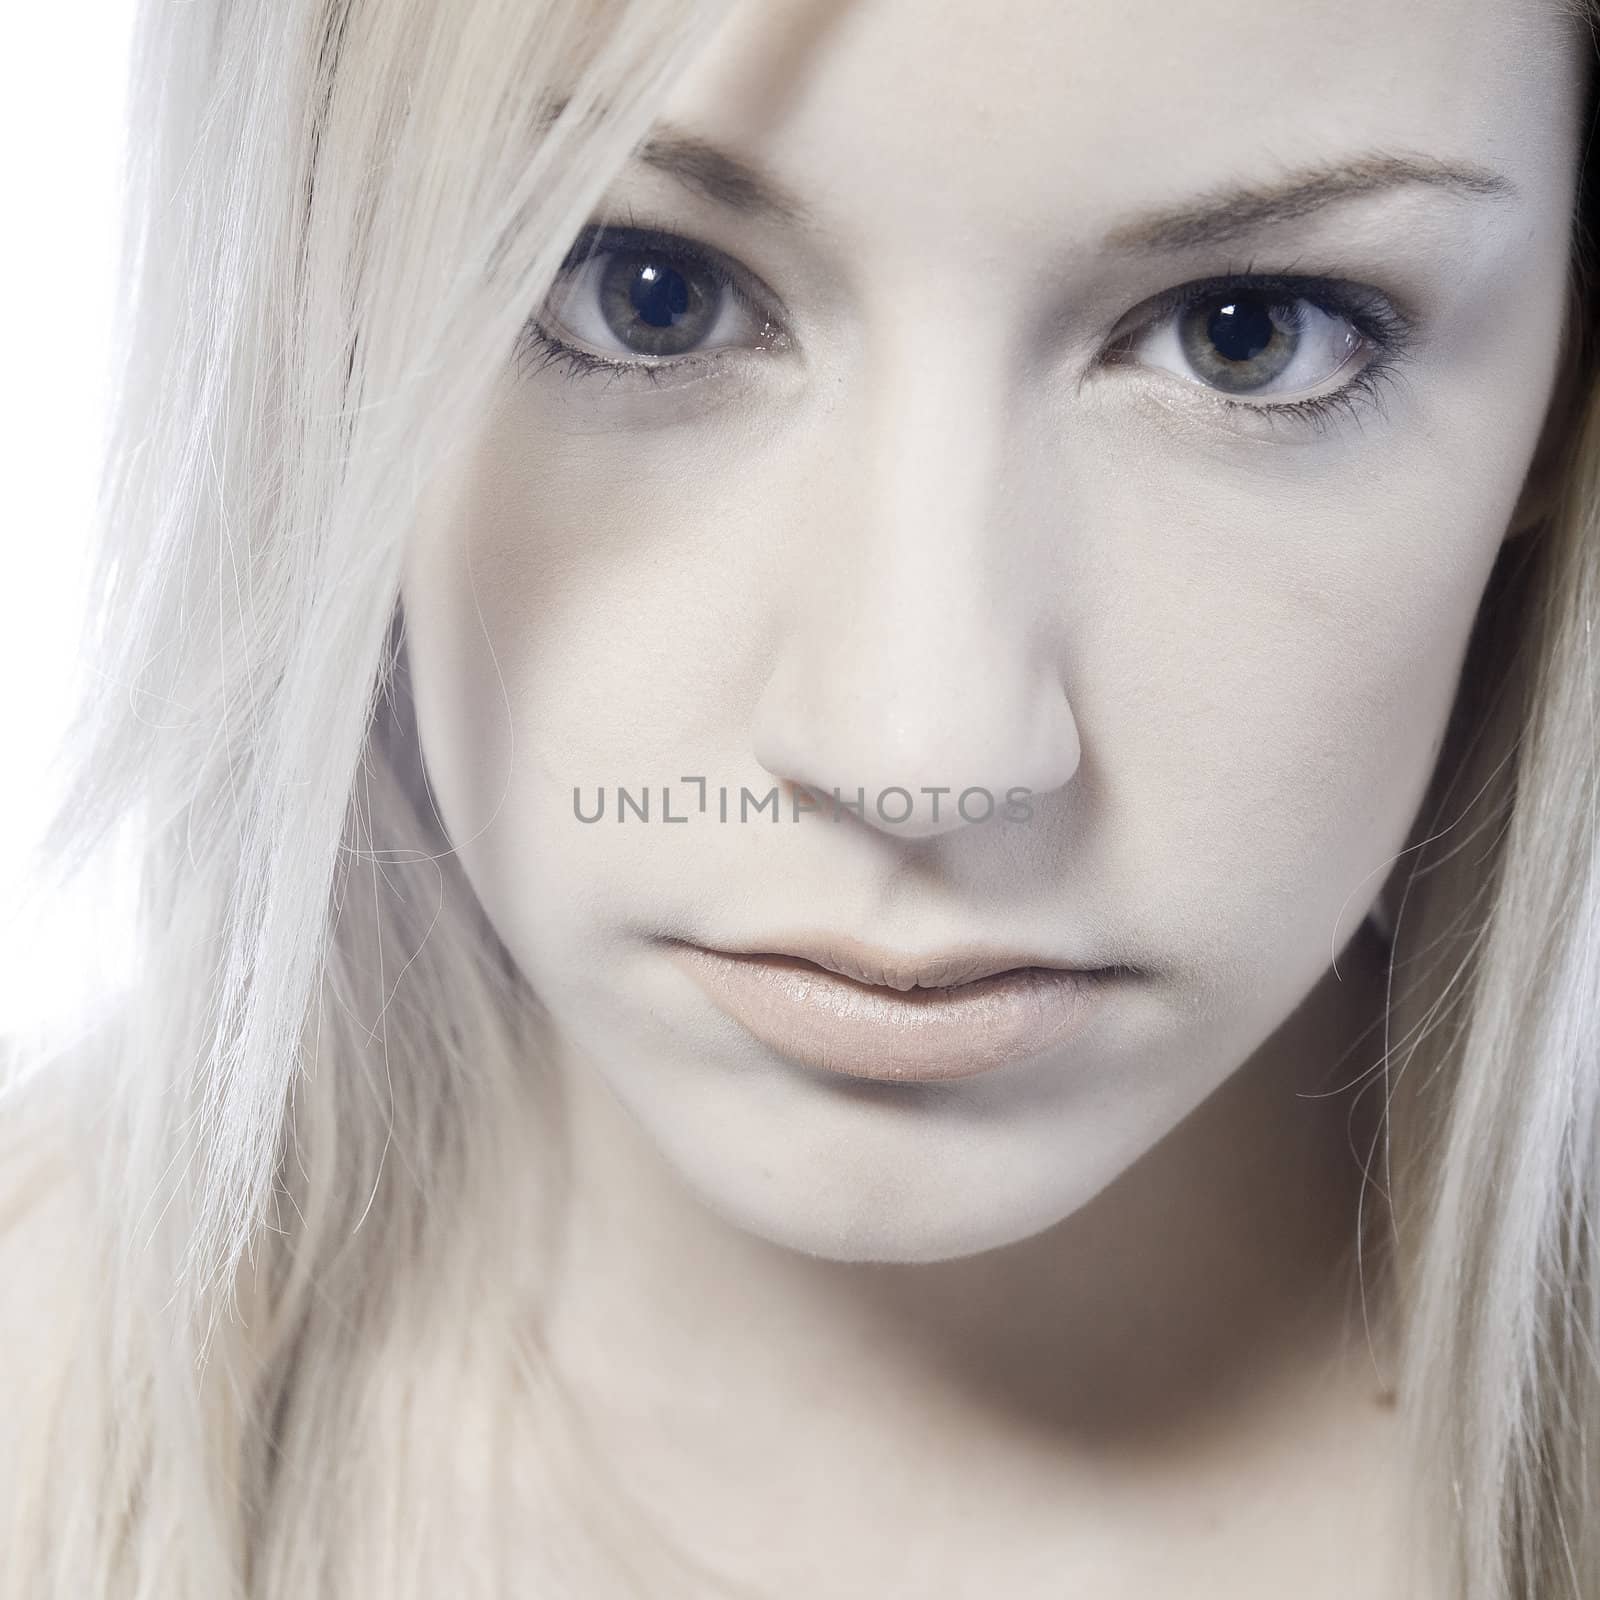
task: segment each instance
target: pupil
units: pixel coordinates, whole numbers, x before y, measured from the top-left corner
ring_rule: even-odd
[[[1220,353],[1230,361],[1242,362],[1251,360],[1271,343],[1274,333],[1274,324],[1266,308],[1260,304],[1234,302],[1220,307],[1211,314],[1207,324],[1207,335]]]
[[[631,304],[641,319],[651,326],[662,328],[671,327],[675,318],[687,311],[689,303],[689,286],[681,273],[655,265],[645,265],[640,267],[630,290]]]

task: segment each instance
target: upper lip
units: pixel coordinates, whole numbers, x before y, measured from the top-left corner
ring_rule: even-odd
[[[742,948],[699,946],[714,954],[739,958],[783,958],[802,961],[863,984],[900,991],[968,984],[1005,972],[1033,969],[1091,972],[1103,969],[1058,958],[1000,948],[971,946],[923,956],[907,956],[884,951],[844,935],[817,939],[798,939]]]

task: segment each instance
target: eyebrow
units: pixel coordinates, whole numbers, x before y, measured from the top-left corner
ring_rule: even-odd
[[[1431,157],[1377,152],[1302,169],[1264,184],[1225,186],[1177,207],[1152,210],[1117,225],[1104,236],[1105,247],[1116,250],[1173,251],[1229,242],[1247,234],[1305,217],[1348,199],[1419,184],[1467,195],[1504,197],[1516,194],[1516,186],[1504,175],[1471,162],[1450,162]],[[814,220],[810,207],[768,173],[694,135],[666,127],[639,147],[634,157],[718,204],[749,216],[803,226]]]
[[[666,127],[639,146],[634,159],[670,175],[687,187],[724,206],[755,217],[804,226],[812,221],[811,209],[775,178],[699,137]]]
[[[1223,187],[1179,208],[1148,212],[1112,229],[1105,242],[1114,249],[1171,251],[1230,241],[1250,233],[1299,219],[1345,200],[1417,184],[1432,186],[1467,195],[1504,197],[1516,194],[1516,186],[1505,176],[1473,163],[1377,152],[1303,169],[1266,184]]]

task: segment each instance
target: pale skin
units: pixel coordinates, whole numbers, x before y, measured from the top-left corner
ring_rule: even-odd
[[[1556,378],[1583,79],[1577,35],[1540,0],[1008,1],[788,0],[742,10],[674,91],[663,122],[760,172],[791,214],[647,161],[631,164],[595,215],[693,240],[761,288],[760,315],[729,305],[702,344],[656,377],[524,361],[487,428],[434,491],[404,579],[420,736],[442,815],[490,919],[550,1011],[546,1050],[566,1091],[571,1201],[548,1347],[639,1512],[748,1596],[1417,1595],[1402,1574],[1390,1363],[1351,1288],[1357,1204],[1376,1100],[1351,1090],[1382,1054],[1383,949],[1363,921],[1404,843],[1437,758],[1472,620],[1502,541],[1517,536]],[[841,933],[908,956],[979,942],[1138,964],[1147,972],[1050,1057],[936,1087],[846,1084],[787,1064],[716,1011],[662,956],[660,934],[751,946],[797,929]],[[1220,403],[1165,320],[1110,363],[1167,290],[1238,273],[1319,276],[1405,315],[1410,331],[1377,395],[1315,421],[1246,407],[1332,394],[1377,357],[1326,302],[1302,324],[1294,364]],[[731,786],[1030,788],[1027,824],[872,820],[584,826],[572,788],[672,783],[689,773]],[[1272,221],[1235,200],[1233,237],[1133,238],[1135,222],[1257,187],[1396,155],[1451,180],[1387,182]],[[575,279],[542,320],[589,355],[646,366]]]

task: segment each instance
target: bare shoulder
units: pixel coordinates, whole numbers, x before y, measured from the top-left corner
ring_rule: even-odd
[[[0,1303],[0,1345],[10,1358],[39,1326],[43,1298],[59,1301],[72,1291],[90,1242],[89,1213],[92,1189],[85,1163],[88,1157],[74,1112],[75,1085],[54,1081],[48,1071],[20,1077],[15,1073],[15,1049],[0,1045],[0,1198],[0,1279],[8,1288]]]
[[[0,1559],[0,1600],[10,1600],[15,1573],[40,1570],[47,1560],[53,1486],[59,1486],[69,1439],[91,1420],[85,1413],[101,1386],[90,1352],[97,1347],[96,1284],[103,1282],[93,1218],[93,1187],[76,1109],[81,1083],[73,1072],[29,1071],[14,1047],[0,1042],[0,1285],[0,1363],[0,1548],[8,1559]]]

